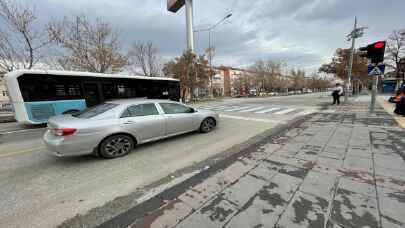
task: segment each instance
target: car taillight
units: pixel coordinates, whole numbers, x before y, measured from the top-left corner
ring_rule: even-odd
[[[63,128],[59,129],[54,129],[52,130],[55,135],[60,136],[66,136],[73,135],[76,131],[76,129],[72,128]]]

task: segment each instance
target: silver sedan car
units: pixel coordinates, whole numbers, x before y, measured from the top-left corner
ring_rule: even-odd
[[[48,124],[48,129],[43,138],[49,151],[51,151],[57,156],[74,156],[90,154],[96,154],[106,158],[114,158],[123,156],[129,153],[136,145],[194,131],[199,131],[203,133],[207,133],[213,130],[219,122],[219,114],[206,110],[198,110],[176,102],[165,100],[137,99],[127,99],[107,102],[90,108],[75,116],[70,115],[56,116],[49,119]]]

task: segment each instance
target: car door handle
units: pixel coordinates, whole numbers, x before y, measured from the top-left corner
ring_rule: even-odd
[[[125,121],[124,124],[134,124],[136,122],[132,121]]]

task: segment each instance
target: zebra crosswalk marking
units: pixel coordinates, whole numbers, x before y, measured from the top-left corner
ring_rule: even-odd
[[[246,109],[251,108],[251,106],[246,106],[242,107],[234,108],[223,110],[226,111],[230,112],[233,111],[238,111]]]
[[[221,107],[215,107],[211,109],[213,110],[222,110],[236,108],[240,106],[219,106]]]
[[[267,107],[254,107],[256,108],[252,108],[244,110],[238,111],[241,112],[251,112],[259,110],[266,108]]]
[[[270,108],[268,109],[267,109],[255,112],[253,113],[259,114],[263,114],[276,111],[283,109],[281,108]]]
[[[302,116],[314,113],[316,111],[312,110],[305,110],[307,111],[303,111],[296,114],[298,116]]]
[[[291,112],[297,109],[293,108],[290,108],[288,109],[276,112],[273,114],[281,115],[282,114],[286,114]]]

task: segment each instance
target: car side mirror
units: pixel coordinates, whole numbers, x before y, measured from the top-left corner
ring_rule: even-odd
[[[190,108],[189,113],[195,113],[196,111],[194,108]]]

